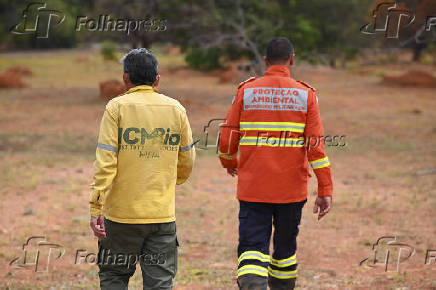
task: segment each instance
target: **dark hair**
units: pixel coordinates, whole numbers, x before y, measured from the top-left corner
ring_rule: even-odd
[[[152,85],[156,80],[158,73],[158,64],[157,60],[153,54],[148,50],[144,48],[138,48],[130,51],[121,59],[123,66],[124,72],[128,74],[131,83],[135,85]]]
[[[289,59],[294,53],[294,49],[292,44],[287,38],[283,37],[277,37],[270,40],[267,45],[266,53],[266,57],[267,59],[271,64],[283,62]]]

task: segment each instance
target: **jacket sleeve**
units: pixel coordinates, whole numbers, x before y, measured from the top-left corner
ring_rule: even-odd
[[[221,126],[218,150],[219,158],[223,167],[228,169],[235,168],[238,166],[237,154],[239,146],[240,133],[239,128],[240,117],[242,108],[243,90],[242,88],[238,89],[237,93],[233,102],[227,113],[225,122]]]
[[[323,138],[324,132],[319,109],[317,96],[313,90],[309,90],[307,120],[304,135],[305,135],[308,161],[317,177],[318,183],[318,196],[332,196],[333,190],[333,186],[331,174],[330,163],[325,151],[324,140]]]
[[[104,113],[101,121],[97,147],[96,152],[96,159],[94,163],[94,180],[91,186],[90,203],[90,213],[93,218],[101,214],[105,195],[112,183],[117,173],[118,141],[118,113],[113,104],[109,102]]]
[[[179,185],[184,183],[189,177],[192,171],[193,166],[195,159],[195,142],[193,142],[192,133],[188,118],[184,109],[181,117],[182,119],[182,124],[181,139],[180,146],[178,154],[177,175],[177,179],[176,184]]]

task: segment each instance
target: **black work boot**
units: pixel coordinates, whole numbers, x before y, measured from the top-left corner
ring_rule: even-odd
[[[296,278],[286,279],[278,279],[273,277],[269,277],[268,281],[268,285],[270,289],[271,290],[293,290],[295,286]]]
[[[252,274],[247,274],[240,277],[238,277],[237,282],[240,290],[267,290],[267,281],[268,281],[267,277],[263,277],[258,275]]]

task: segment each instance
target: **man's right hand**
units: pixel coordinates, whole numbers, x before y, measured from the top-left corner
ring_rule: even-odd
[[[99,217],[91,217],[90,222],[90,226],[96,237],[101,238],[105,238],[106,236],[105,228],[104,223],[104,216],[102,215],[97,216]]]

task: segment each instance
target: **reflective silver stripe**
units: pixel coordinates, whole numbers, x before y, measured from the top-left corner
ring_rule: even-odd
[[[268,267],[268,273],[272,276],[279,279],[286,279],[293,278],[297,277],[297,270],[289,271],[282,271],[273,269],[270,267]]]
[[[296,264],[296,258],[292,258],[294,259],[278,260],[272,259],[271,264],[278,267],[282,268],[283,267],[287,267]]]
[[[330,163],[328,157],[326,157],[324,158],[310,162],[312,168],[315,169],[326,167],[330,165]]]
[[[267,277],[268,276],[268,272],[267,268],[255,265],[246,265],[238,269],[237,274],[238,277],[247,274],[254,274]]]
[[[282,128],[292,127],[297,128],[303,128],[307,125],[305,123],[291,122],[272,122],[268,121],[262,122],[257,122],[241,121],[240,123],[240,127],[245,127],[243,126],[250,127],[255,127],[253,128],[260,127],[270,127],[275,128],[273,127]]]
[[[196,141],[191,144],[187,146],[182,147],[178,150],[181,152],[185,152],[191,150],[194,146],[195,144],[199,142],[199,140]]]
[[[103,149],[110,151],[117,152],[118,152],[118,148],[107,144],[99,143],[98,143],[97,147]]]
[[[299,129],[303,128],[298,126],[282,125],[278,125],[260,124],[244,124],[246,125],[241,125],[241,129],[244,128],[278,128],[282,129],[293,128]]]
[[[286,147],[303,147],[304,145],[304,138],[291,138],[259,137],[243,137],[240,141],[240,145],[264,146],[281,147],[279,146]]]
[[[259,260],[263,262],[269,262],[270,260],[270,256],[257,251],[247,251],[243,253],[242,253],[238,259],[239,264],[242,260],[249,259],[254,259]]]
[[[240,130],[254,130],[271,129],[271,131],[275,130],[276,131],[290,131],[303,132],[304,130],[304,126],[284,125],[278,125],[260,124],[241,124],[240,126]]]

